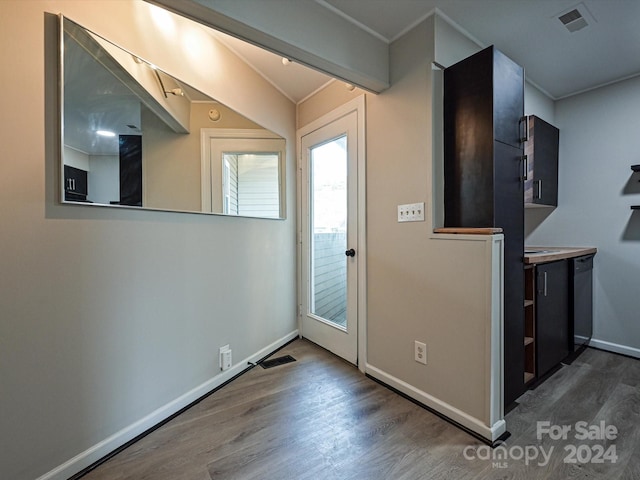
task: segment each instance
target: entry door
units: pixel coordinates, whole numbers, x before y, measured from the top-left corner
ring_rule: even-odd
[[[302,336],[355,364],[358,358],[358,191],[358,132],[357,111],[352,111],[301,137],[301,176],[302,232],[301,236],[302,264]]]

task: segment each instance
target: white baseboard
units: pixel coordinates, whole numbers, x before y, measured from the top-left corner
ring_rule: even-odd
[[[284,345],[298,336],[298,330],[296,330],[276,341],[247,358],[237,363],[229,369],[219,374],[163,406],[141,419],[75,456],[59,466],[41,476],[36,480],[65,480],[86,468],[136,437],[150,428],[156,425],[232,378],[247,368],[249,362],[255,362]]]
[[[628,346],[605,341],[596,339],[590,339],[589,346],[600,349],[629,356],[631,357],[640,358],[640,349]]]
[[[395,377],[371,365],[367,364],[366,369],[366,373],[405,394],[462,426],[481,436],[491,442],[496,441],[506,430],[506,422],[502,419],[498,420],[494,425],[490,426],[486,425],[480,420],[460,410],[437,398],[430,395]]]

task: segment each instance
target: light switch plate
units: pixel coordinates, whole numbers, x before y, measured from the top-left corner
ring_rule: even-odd
[[[425,217],[424,216],[424,202],[410,204],[398,205],[398,222],[409,222],[424,221]]]

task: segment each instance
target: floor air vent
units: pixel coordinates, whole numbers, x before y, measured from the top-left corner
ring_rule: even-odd
[[[270,368],[282,365],[288,363],[294,362],[297,360],[288,354],[284,356],[275,358],[263,361],[259,365],[264,369]]]

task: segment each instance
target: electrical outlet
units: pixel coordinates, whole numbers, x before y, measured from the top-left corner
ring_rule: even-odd
[[[397,206],[398,213],[398,222],[409,222],[424,221],[425,217],[424,216],[424,201],[419,203],[399,205]]]
[[[229,345],[225,345],[219,349],[219,359],[220,369],[224,371],[230,368],[232,364],[232,352]]]
[[[416,362],[421,363],[426,365],[427,361],[427,357],[426,344],[421,342],[415,341],[414,344],[414,358]]]

